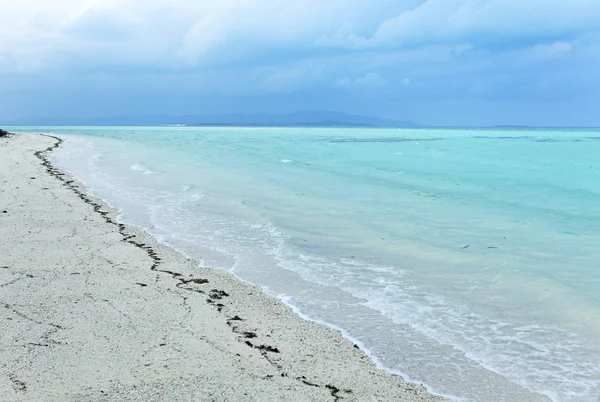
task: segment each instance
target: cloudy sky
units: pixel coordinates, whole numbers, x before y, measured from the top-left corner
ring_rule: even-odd
[[[506,124],[600,126],[600,0],[90,0],[4,0],[0,6],[0,123],[49,116],[84,117],[161,114],[166,115],[233,113],[281,113],[299,110],[331,110],[439,125],[483,125]]]

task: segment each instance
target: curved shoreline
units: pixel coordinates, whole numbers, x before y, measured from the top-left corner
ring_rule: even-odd
[[[96,400],[142,398],[159,395],[162,400],[184,395],[192,399],[293,400],[441,400],[420,386],[378,369],[370,359],[337,331],[302,318],[281,302],[265,294],[258,288],[221,271],[198,268],[196,263],[138,229],[117,222],[115,211],[87,194],[78,182],[49,162],[45,154],[60,145],[60,139],[19,133],[1,144],[2,160],[12,169],[3,169],[9,211],[3,218],[0,230],[1,238],[20,239],[3,243],[0,277],[4,321],[9,323],[2,335],[9,347],[0,353],[7,363],[0,366],[0,400],[39,400],[55,398]]]

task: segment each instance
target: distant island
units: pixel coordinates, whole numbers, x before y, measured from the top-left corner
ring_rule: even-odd
[[[97,126],[228,126],[266,127],[270,126],[287,127],[363,127],[370,128],[417,127],[417,123],[410,121],[399,121],[367,116],[354,115],[341,112],[327,111],[300,111],[286,114],[267,114],[263,113],[251,114],[226,114],[204,115],[160,116],[115,116],[91,118],[36,118],[10,123],[18,125],[66,125]]]
[[[502,129],[529,129],[534,128],[534,127],[526,125],[495,125],[491,127],[493,128]]]
[[[188,125],[195,126],[269,126],[292,127],[414,127],[418,125],[410,121],[398,121],[366,116],[351,115],[346,113],[326,111],[302,111],[298,112],[283,114],[260,114],[246,115],[240,114],[234,115],[204,116],[196,122]]]

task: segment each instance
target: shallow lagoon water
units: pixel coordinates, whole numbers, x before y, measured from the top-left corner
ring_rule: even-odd
[[[202,265],[227,270],[277,295],[305,316],[337,327],[358,343],[382,366],[426,384],[434,391],[470,400],[534,400],[542,395],[558,401],[588,401],[600,398],[600,130],[324,129],[254,128],[49,127],[20,129],[55,133],[66,141],[53,160],[87,185],[90,191],[119,209],[123,221],[141,226],[165,242],[200,260]]]

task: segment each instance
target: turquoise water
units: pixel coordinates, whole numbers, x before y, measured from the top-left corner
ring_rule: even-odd
[[[558,401],[600,401],[600,130],[317,129],[263,128],[232,128],[49,127],[18,129],[59,134],[66,144],[53,156],[56,163],[75,174],[93,192],[120,210],[123,221],[141,226],[165,242],[200,260],[202,265],[227,270],[270,291],[308,317],[338,327],[370,353],[379,365],[428,385],[433,391],[470,400],[535,400],[543,395]]]

